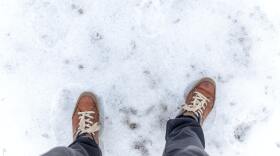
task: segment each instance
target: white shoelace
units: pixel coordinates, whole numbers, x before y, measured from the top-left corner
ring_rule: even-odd
[[[87,133],[92,134],[94,136],[96,131],[100,130],[99,129],[99,127],[98,123],[94,123],[90,120],[94,118],[93,117],[92,115],[96,112],[92,111],[87,111],[85,112],[78,112],[80,122],[79,120],[79,126],[75,135],[75,137],[78,137],[76,136],[80,134]]]
[[[207,105],[207,102],[211,101],[201,93],[197,91],[194,92],[193,100],[188,104],[184,104],[182,108],[185,113],[185,111],[192,112],[197,116],[200,117],[202,117],[203,109],[204,111]]]

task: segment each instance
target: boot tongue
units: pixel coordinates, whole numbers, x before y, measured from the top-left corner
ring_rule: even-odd
[[[196,115],[192,112],[189,112],[187,111],[182,114],[185,116],[192,117],[194,119],[198,122],[200,122],[201,118],[201,117]]]
[[[94,138],[91,134],[87,133],[82,133],[80,132],[77,136],[77,138],[82,137],[87,137],[93,140]]]

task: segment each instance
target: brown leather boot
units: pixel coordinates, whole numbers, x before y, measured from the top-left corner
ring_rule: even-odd
[[[97,144],[99,144],[99,139],[98,135],[99,129],[99,112],[97,100],[96,96],[93,93],[89,92],[83,92],[78,99],[72,118],[73,138],[76,139],[78,135],[83,134],[84,134],[92,139],[94,139]]]
[[[216,86],[214,80],[213,80],[210,78],[204,78],[199,81],[189,93],[186,98],[185,101],[185,103],[182,108],[183,114],[183,115],[187,116],[191,116],[197,119],[200,122],[201,126],[208,115],[211,111],[214,105],[215,99]]]

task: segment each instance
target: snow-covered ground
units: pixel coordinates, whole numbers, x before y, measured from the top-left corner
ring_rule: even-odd
[[[265,155],[280,156],[280,15],[280,2],[276,0],[83,0],[0,0],[0,156],[33,156],[41,154],[56,146],[66,146],[72,142],[71,117],[75,102],[79,94],[86,89],[98,94],[103,116],[103,132],[101,137],[103,156],[121,156],[125,155],[142,156],[157,156],[162,154],[165,142],[164,138],[166,121],[178,113],[178,107],[184,102],[184,92],[197,80],[205,76],[213,77],[217,83],[217,99],[215,108],[203,126],[206,140],[206,149],[209,154],[215,156],[261,156]]]

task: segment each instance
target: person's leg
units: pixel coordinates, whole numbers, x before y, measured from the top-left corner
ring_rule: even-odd
[[[99,139],[98,135],[99,129],[99,113],[98,106],[96,98],[93,93],[86,92],[82,93],[77,102],[72,118],[73,135],[74,141],[69,147],[57,147],[51,150],[42,156],[101,156],[102,154],[98,144],[99,144]]]
[[[102,154],[101,149],[100,149],[98,144],[93,140],[95,139],[92,139],[86,136],[81,135],[81,136],[78,137],[76,141],[69,146],[71,148],[77,151],[81,151],[81,152],[85,153],[86,156],[88,155],[91,156],[102,156]]]
[[[68,147],[58,147],[54,148],[48,152],[42,155],[43,156],[102,156],[101,150],[96,142],[90,138],[86,136],[80,135],[82,136],[78,136],[78,138]]]
[[[164,152],[164,156],[196,156],[200,156],[208,155],[204,151],[205,144],[204,139],[204,135],[201,127],[199,123],[194,118],[181,115],[174,119],[170,119],[167,123],[166,134],[166,143]],[[193,155],[188,155],[188,154],[192,154]]]
[[[212,79],[204,78],[196,84],[194,88],[190,92],[186,98],[185,103],[182,108],[182,112],[179,116],[174,119],[172,119],[167,122],[166,137],[166,143],[164,152],[162,156],[207,156],[207,153],[204,151],[205,145],[204,135],[201,126],[203,122],[206,118],[212,109],[214,105],[215,97],[215,83]]]

